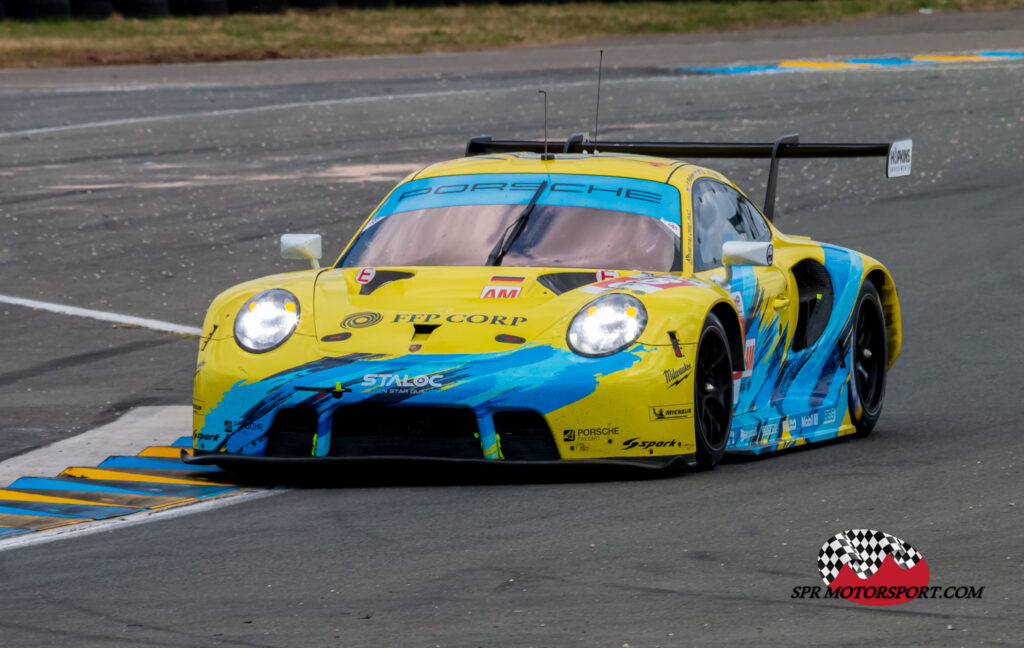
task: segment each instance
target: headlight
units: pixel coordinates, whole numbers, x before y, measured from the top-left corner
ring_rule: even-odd
[[[284,342],[294,331],[299,320],[300,311],[298,301],[291,292],[281,289],[272,289],[260,293],[246,302],[236,317],[233,336],[240,347],[253,353],[262,353],[272,350]]]
[[[573,319],[568,329],[567,340],[571,349],[578,354],[590,357],[597,357],[610,355],[632,344],[644,330],[647,320],[646,310],[639,300],[629,295],[614,293],[596,299],[583,308]]]

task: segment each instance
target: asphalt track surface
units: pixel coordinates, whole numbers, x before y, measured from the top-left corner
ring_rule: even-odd
[[[890,378],[884,414],[873,436],[662,479],[623,479],[621,475],[513,482],[380,476],[361,486],[298,489],[216,511],[0,553],[0,644],[7,646],[648,646],[761,644],[1024,645],[1024,546],[1021,411],[1024,363],[1017,324],[1024,310],[1022,101],[1024,65],[997,64],[734,77],[680,76],[671,66],[816,56],[876,55],[990,49],[1024,43],[1024,13],[1010,12],[924,22],[925,17],[676,41],[618,42],[493,54],[255,65],[103,69],[0,74],[0,293],[198,326],[209,299],[240,279],[298,267],[275,257],[279,232],[319,231],[333,255],[389,187],[415,166],[457,155],[472,134],[537,138],[542,131],[537,85],[551,93],[549,131],[562,135],[591,127],[594,92],[581,67],[603,45],[612,70],[602,91],[602,136],[628,139],[768,140],[793,131],[809,142],[915,138],[914,176],[886,182],[881,160],[783,162],[777,222],[783,230],[859,249],[887,262],[898,283],[903,308],[905,348]],[[196,341],[12,306],[0,306],[0,459],[107,421],[133,404],[187,404]],[[910,541],[928,559],[932,584],[985,586],[981,600],[923,600],[871,610],[845,601],[791,600],[793,587],[820,584],[815,562],[822,542],[848,527],[880,529]],[[764,189],[765,165],[732,161],[718,166],[757,198]],[[706,60],[664,60],[704,45]],[[549,53],[561,49],[566,72]]]

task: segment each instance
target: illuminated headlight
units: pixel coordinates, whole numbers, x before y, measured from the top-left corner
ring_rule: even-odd
[[[591,357],[599,357],[613,354],[630,345],[640,336],[647,323],[647,313],[642,303],[637,299],[629,295],[616,293],[601,297],[589,303],[573,319],[568,329],[567,340],[571,349],[578,354]]]
[[[237,344],[245,350],[255,353],[262,353],[272,350],[287,340],[296,328],[300,314],[299,303],[293,294],[284,289],[272,289],[260,293],[252,298],[243,306],[235,320],[234,335]]]

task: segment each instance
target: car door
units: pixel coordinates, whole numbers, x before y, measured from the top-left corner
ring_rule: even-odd
[[[744,333],[744,370],[734,374],[734,401],[736,415],[733,422],[734,435],[730,444],[751,442],[767,419],[779,370],[785,359],[791,287],[785,269],[773,266],[736,266],[728,289],[741,316]],[[731,186],[714,178],[699,178],[692,185],[693,242],[693,265],[696,276],[707,280],[724,275],[721,260],[722,244],[728,241],[772,241],[772,232],[763,217],[749,201]]]

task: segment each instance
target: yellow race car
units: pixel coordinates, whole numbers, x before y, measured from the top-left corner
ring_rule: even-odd
[[[615,461],[653,467],[682,462],[710,469],[727,452],[756,454],[850,434],[869,434],[882,409],[887,372],[901,349],[900,309],[894,282],[883,264],[855,251],[783,234],[771,223],[778,166],[782,157],[886,156],[888,176],[909,174],[911,141],[880,144],[801,144],[795,135],[766,144],[588,142],[584,135],[560,142],[470,141],[466,156],[423,168],[395,187],[371,214],[335,263],[321,269],[319,235],[285,234],[280,242],[284,257],[310,259],[313,269],[264,277],[235,286],[214,299],[203,324],[194,389],[194,456],[187,461],[241,468],[251,464],[360,461],[493,462]],[[771,161],[763,213],[727,177],[680,159],[760,156]]]

